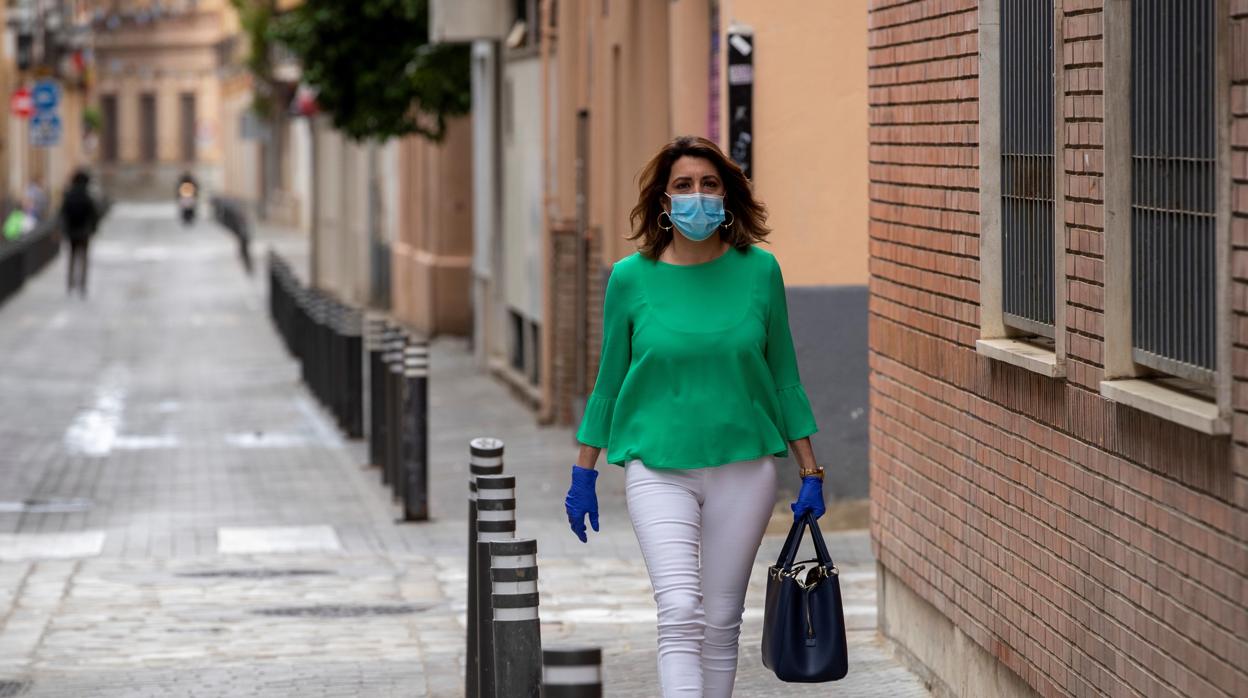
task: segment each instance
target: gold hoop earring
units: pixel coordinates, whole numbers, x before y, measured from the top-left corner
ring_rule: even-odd
[[[735,217],[731,211],[726,211],[726,213],[730,218],[729,222],[723,224],[723,228],[731,228],[735,222]]]
[[[664,230],[672,230],[671,219],[669,214],[665,211],[661,211],[658,217],[658,227]],[[664,216],[667,216],[669,221],[669,226],[663,226],[661,222]]]

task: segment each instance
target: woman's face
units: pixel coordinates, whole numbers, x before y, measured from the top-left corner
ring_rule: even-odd
[[[673,163],[667,184],[666,192],[669,196],[696,193],[718,196],[724,196],[724,186],[713,163],[703,158],[685,155],[679,158]],[[665,200],[664,204],[665,208],[670,207],[670,200]]]

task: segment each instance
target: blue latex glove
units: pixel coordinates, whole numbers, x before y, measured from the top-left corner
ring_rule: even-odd
[[[797,498],[791,505],[795,521],[800,520],[805,513],[812,512],[816,520],[822,516],[826,511],[822,494],[822,479],[815,476],[807,476],[802,478],[802,485]]]
[[[595,532],[599,532],[598,506],[595,489],[595,485],[598,474],[596,470],[582,468],[575,465],[572,468],[572,482],[565,500],[565,507],[570,525],[572,530],[583,543],[587,541],[585,515],[588,514],[590,524]]]

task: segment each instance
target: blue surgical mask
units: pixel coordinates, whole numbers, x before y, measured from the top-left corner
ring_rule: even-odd
[[[706,194],[687,194],[669,195],[671,202],[671,211],[669,215],[673,223],[682,235],[693,241],[703,241],[710,237],[725,220],[723,197]]]

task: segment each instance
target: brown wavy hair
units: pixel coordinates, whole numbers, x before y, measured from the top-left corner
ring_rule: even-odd
[[[640,191],[638,202],[628,217],[634,233],[627,239],[640,241],[639,248],[643,255],[656,260],[672,242],[673,230],[659,227],[659,215],[666,210],[662,201],[673,165],[679,158],[687,156],[705,159],[714,165],[724,186],[724,211],[731,213],[732,226],[721,226],[718,232],[719,236],[737,249],[744,249],[757,242],[762,242],[771,231],[765,224],[767,216],[766,207],[753,196],[751,184],[739,166],[727,157],[714,142],[700,136],[681,136],[668,143],[650,160],[639,176]]]

